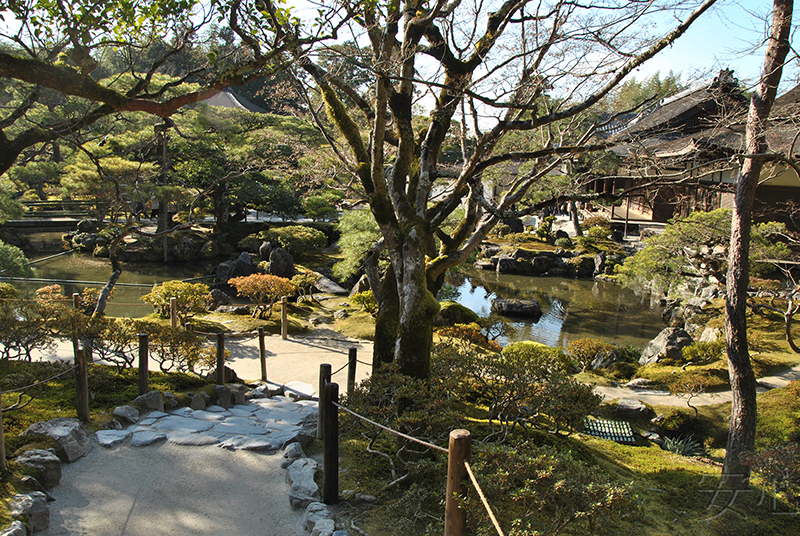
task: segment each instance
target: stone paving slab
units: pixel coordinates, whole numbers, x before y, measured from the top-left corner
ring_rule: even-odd
[[[154,411],[142,416],[138,423],[133,424],[125,430],[106,430],[95,433],[98,443],[105,447],[111,448],[130,439],[130,445],[143,446],[164,441],[180,445],[191,446],[217,445],[223,448],[235,450],[277,450],[298,437],[302,430],[301,423],[317,410],[317,401],[305,401],[297,402],[286,396],[275,396],[267,399],[254,399],[229,409],[218,406],[210,406],[204,410],[193,410],[187,407],[179,408],[168,413]]]

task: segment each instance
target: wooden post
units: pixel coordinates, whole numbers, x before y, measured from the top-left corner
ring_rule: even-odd
[[[330,382],[332,373],[332,368],[330,364],[321,364],[320,367],[319,381],[318,398],[318,412],[317,435],[317,439],[323,439],[324,415],[325,408],[323,402],[323,397],[326,385]]]
[[[218,385],[224,385],[224,339],[224,333],[218,333],[217,336],[216,368],[216,381]]]
[[[2,402],[0,399],[0,469],[5,473],[7,467],[6,463],[6,459],[4,443],[4,437],[2,417]]]
[[[184,325],[185,331],[190,332],[192,332],[193,331],[192,326],[190,322],[186,322]]]
[[[259,356],[261,368],[261,380],[267,382],[266,352],[265,345],[265,332],[264,327],[258,327],[259,349]]]
[[[464,464],[464,460],[470,461],[471,449],[471,435],[468,430],[458,429],[450,432],[449,441],[448,472],[447,480],[445,512],[445,536],[464,536],[466,512],[459,506],[462,480],[467,477],[466,468]]]
[[[327,505],[337,504],[338,500],[338,477],[339,469],[338,464],[338,408],[333,404],[338,404],[338,383],[327,383],[324,390],[323,403],[325,407],[323,469],[324,474],[323,489],[323,503]]]
[[[139,333],[138,336],[139,345],[138,364],[138,391],[139,395],[145,395],[149,390],[149,335],[146,333]]]
[[[288,336],[288,297],[284,295],[281,299],[281,336],[283,340],[286,340]]]
[[[355,385],[355,381],[357,362],[357,348],[354,347],[349,349],[348,371],[347,386],[347,395],[349,399],[352,396]]]
[[[173,329],[177,328],[178,324],[177,305],[177,297],[170,297],[170,313],[171,325]]]
[[[76,355],[76,407],[78,419],[85,423],[89,421],[89,404],[88,381],[88,370],[85,352],[83,349],[79,349]]]
[[[79,343],[77,333],[73,332],[72,342],[73,344],[73,351],[76,361],[77,359],[77,354],[79,350]],[[73,309],[78,310],[80,307],[80,293],[73,293],[72,295],[73,305]]]

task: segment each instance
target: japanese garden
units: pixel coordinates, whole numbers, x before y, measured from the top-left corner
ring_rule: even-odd
[[[61,463],[79,469],[87,451],[134,452],[137,432],[189,451],[284,453],[290,507],[306,516],[297,534],[346,535],[794,534],[800,525],[800,337],[794,324],[800,308],[800,90],[791,1],[777,0],[746,11],[759,37],[748,49],[762,64],[758,76],[744,79],[734,63],[702,72],[640,72],[691,30],[735,8],[722,1],[508,1],[336,2],[156,0],[152,1],[3,2],[0,41],[0,536],[69,534],[72,528],[23,504],[61,505]],[[340,370],[308,365],[315,350],[343,354],[357,344]],[[69,424],[78,447],[43,431]],[[56,478],[38,459],[58,465]]]

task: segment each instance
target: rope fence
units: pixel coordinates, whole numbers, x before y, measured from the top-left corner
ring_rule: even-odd
[[[465,532],[466,513],[459,499],[461,492],[461,482],[467,477],[477,493],[498,536],[505,536],[469,463],[471,452],[471,433],[467,430],[453,430],[450,434],[449,448],[445,448],[390,428],[351,410],[338,402],[338,384],[330,382],[331,366],[323,363],[320,367],[320,383],[321,387],[319,411],[318,434],[323,440],[324,479],[323,488],[323,502],[328,505],[338,503],[338,416],[339,410],[391,434],[433,450],[448,454],[448,469],[445,511],[445,536],[463,536]]]
[[[26,391],[29,389],[48,382],[58,378],[67,374],[73,371],[79,367],[76,365],[60,373],[45,379],[36,382],[27,386],[3,391],[0,391],[0,395],[10,394],[12,393]]]

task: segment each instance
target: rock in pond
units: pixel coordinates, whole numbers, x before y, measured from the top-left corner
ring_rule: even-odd
[[[534,323],[538,321],[542,314],[541,308],[539,302],[535,300],[503,299],[492,299],[492,310],[502,316],[524,318],[530,318]]]

